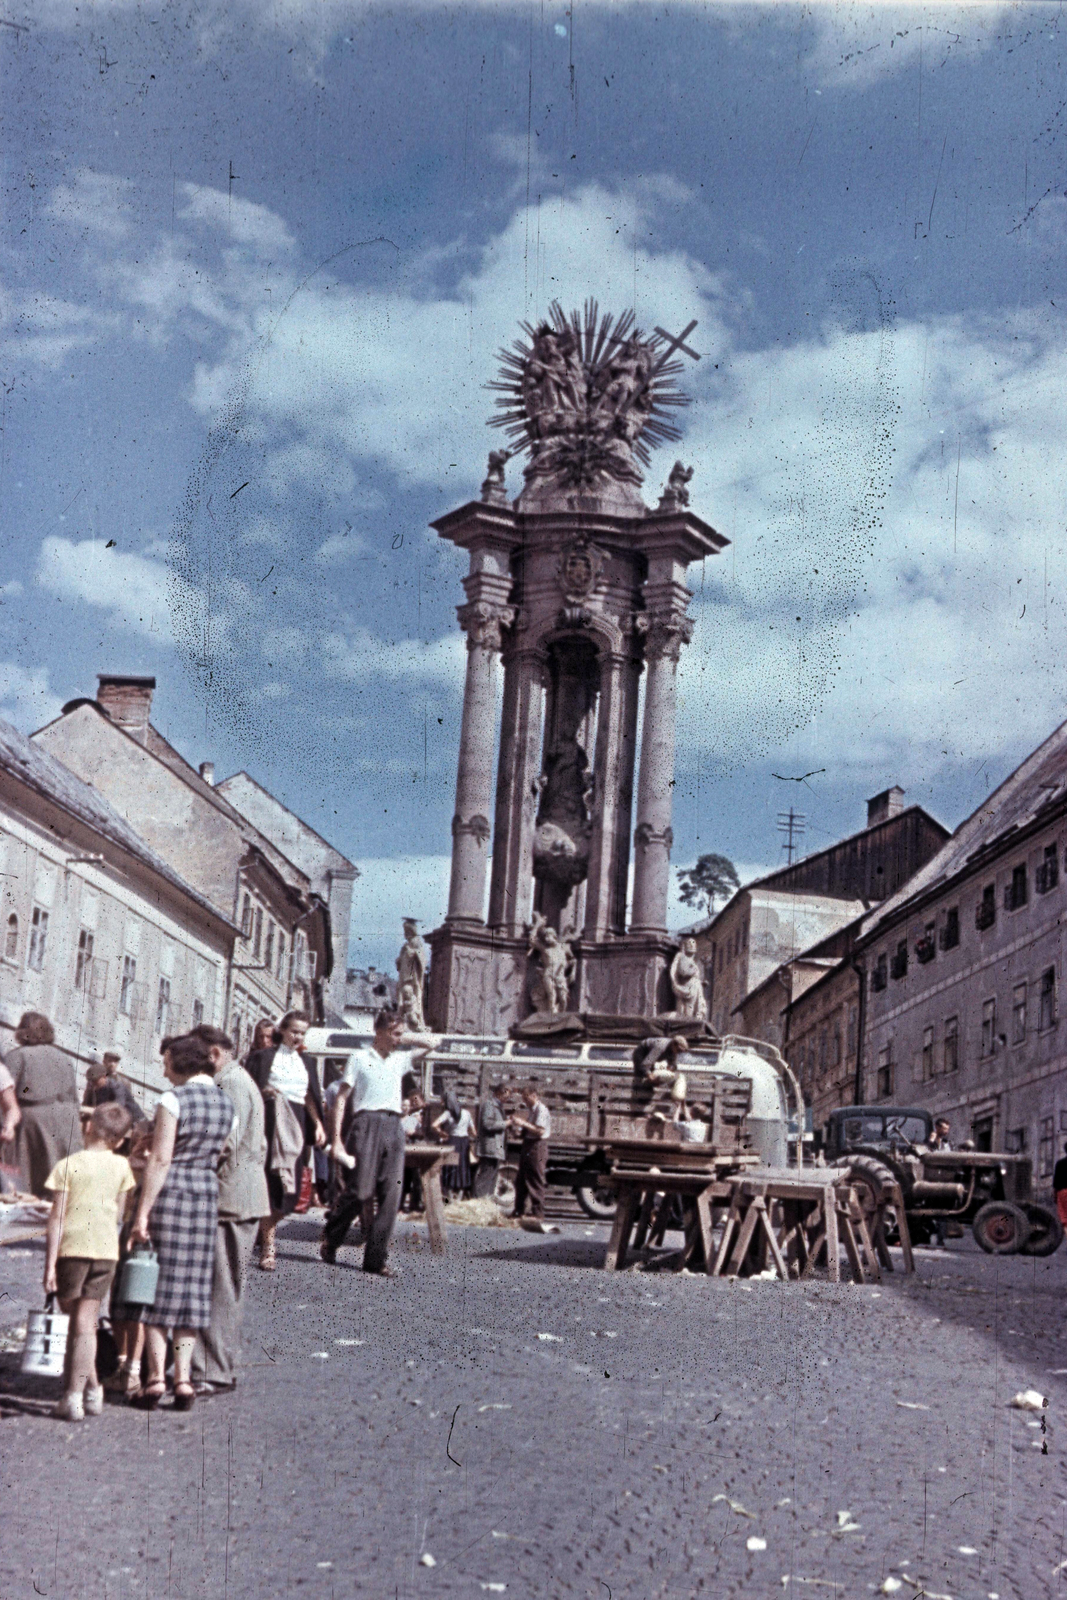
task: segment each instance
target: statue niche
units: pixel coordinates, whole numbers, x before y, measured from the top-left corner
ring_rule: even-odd
[[[596,649],[588,640],[560,640],[549,647],[550,689],[542,772],[538,781],[539,799],[533,847],[533,874],[538,883],[537,906],[548,922],[556,930],[573,889],[587,877],[595,798],[588,751],[591,744],[599,675]]]

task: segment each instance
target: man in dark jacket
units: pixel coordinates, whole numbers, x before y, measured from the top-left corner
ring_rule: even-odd
[[[479,1106],[478,1119],[478,1162],[474,1185],[474,1198],[492,1197],[495,1193],[498,1172],[506,1157],[506,1139],[507,1117],[502,1101],[501,1085],[493,1083]]]
[[[99,1105],[111,1102],[118,1103],[128,1110],[136,1123],[146,1121],[146,1115],[136,1099],[126,1079],[118,1074],[118,1067],[121,1057],[117,1052],[105,1052],[102,1061],[94,1060],[89,1063],[86,1073],[86,1086],[82,1101],[83,1108],[92,1109]]]

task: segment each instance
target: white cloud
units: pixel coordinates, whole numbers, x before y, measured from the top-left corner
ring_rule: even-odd
[[[48,668],[26,668],[14,662],[0,662],[0,717],[27,733],[55,719],[60,713],[63,701],[50,688]]]
[[[115,243],[130,238],[135,220],[136,185],[130,179],[110,173],[99,173],[83,167],[76,171],[68,183],[58,185],[51,191],[44,213],[53,220],[84,232],[102,235]]]
[[[91,606],[107,611],[112,622],[165,646],[172,641],[171,607],[203,611],[202,596],[160,562],[133,552],[107,549],[103,541],[85,540],[78,543],[52,536],[41,544],[34,581],[60,601]]]
[[[815,44],[805,63],[817,82],[830,87],[863,88],[912,64],[922,51],[927,71],[935,71],[951,58],[969,58],[994,44],[1010,27],[1011,19],[1023,16],[1017,5],[1001,0],[985,0],[979,6],[968,0],[952,5],[929,5],[920,0],[892,0],[888,3],[856,4],[824,3],[811,7],[809,15],[815,29]],[[1029,15],[1023,25],[1031,27]]]
[[[367,629],[359,628],[348,634],[326,634],[320,642],[324,671],[328,677],[350,681],[361,681],[377,677],[394,680],[417,679],[436,681],[458,691],[462,689],[466,651],[463,635],[458,631],[428,643],[412,639],[389,641],[378,638]]]

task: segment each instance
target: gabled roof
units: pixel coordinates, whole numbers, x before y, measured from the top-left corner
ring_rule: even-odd
[[[234,924],[197,890],[180,877],[134,830],[127,821],[99,791],[79,778],[55,758],[8,723],[0,720],[0,769],[9,773],[17,780],[147,867],[233,932]]]
[[[214,786],[216,791],[228,796],[230,786],[242,779],[287,817],[292,819],[302,832],[316,840],[331,857],[344,868],[349,869],[358,877],[360,870],[333,845],[322,837],[313,827],[295,813],[249,774],[242,769]]]
[[[1010,838],[1041,819],[1045,811],[1051,816],[1067,807],[1067,722],[1063,723],[984,800],[978,808],[958,827],[944,846],[910,879],[906,886],[869,913],[862,928],[865,939],[900,909],[940,883],[952,879],[984,855],[1009,847]]]

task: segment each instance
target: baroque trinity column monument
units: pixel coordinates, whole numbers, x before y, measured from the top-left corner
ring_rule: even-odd
[[[601,317],[594,302],[567,317],[557,302],[546,320],[502,353],[495,425],[504,428],[510,447],[491,453],[481,497],[433,523],[439,535],[470,552],[459,621],[467,636],[467,664],[459,751],[448,911],[444,925],[429,935],[428,1023],[443,1032],[502,1034],[533,1011],[651,1016],[672,1005],[666,973],[676,946],[665,930],[670,863],[677,663],[692,631],[685,575],[690,562],[721,551],[728,542],[688,509],[690,471],[677,462],[655,510],[645,506],[640,490],[649,445],[679,437],[669,411],[688,402],[675,383],[694,323],[677,339],[660,329],[645,337],[631,315]],[[527,455],[522,493],[510,504],[504,487],[507,460],[521,451]],[[641,677],[645,693],[633,818]],[[499,746],[495,734],[499,666],[503,676]],[[631,837],[634,862],[632,908],[626,924]]]

